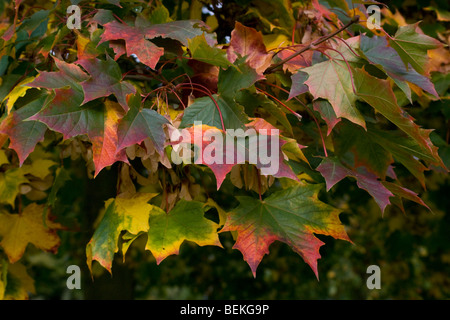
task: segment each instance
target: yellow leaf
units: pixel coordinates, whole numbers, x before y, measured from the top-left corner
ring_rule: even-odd
[[[6,107],[7,113],[8,114],[9,114],[13,107],[15,103],[19,98],[24,96],[25,95],[27,90],[32,87],[26,86],[27,83],[29,83],[35,79],[35,77],[28,77],[23,80],[17,85],[14,88],[4,99],[3,101],[4,101],[8,100],[6,104],[7,108]]]
[[[24,174],[30,174],[34,176],[43,180],[45,179],[47,175],[51,174],[50,167],[57,164],[57,163],[51,160],[45,159],[36,159],[29,165],[24,165],[22,166],[22,170]]]
[[[13,208],[16,197],[19,192],[19,188],[22,183],[26,183],[29,181],[25,178],[21,168],[13,169],[0,173],[0,203],[5,203],[10,204]]]
[[[0,166],[2,166],[4,164],[9,164],[9,161],[6,155],[6,152],[4,150],[0,150]]]
[[[122,231],[127,231],[133,235],[138,235],[139,233],[148,231],[149,225],[149,216],[153,206],[147,203],[158,194],[152,193],[137,193],[131,197],[125,198],[118,197],[114,199],[110,199],[105,202],[105,213],[92,238],[86,247],[87,263],[92,274],[92,260],[96,260],[111,273],[112,262],[114,254],[119,250],[118,240]],[[122,249],[124,255],[131,241]]]
[[[34,280],[28,275],[26,268],[22,263],[18,263],[8,265],[8,281],[6,285],[5,295],[4,300],[25,300],[29,299],[28,293],[34,294],[35,292]],[[13,283],[15,285],[10,285]]]
[[[281,46],[285,46],[290,44],[290,40],[289,39],[286,35],[282,34],[269,34],[263,36],[263,41],[268,51],[271,50],[276,49]]]
[[[42,250],[55,253],[60,243],[60,239],[55,230],[63,229],[63,226],[48,219],[45,227],[43,223],[43,215],[44,205],[40,205],[33,203],[25,208],[21,214],[14,214],[6,213],[0,214],[0,235],[2,239],[0,243],[10,262],[13,263],[19,260],[24,253],[28,244],[31,243],[36,247]]]

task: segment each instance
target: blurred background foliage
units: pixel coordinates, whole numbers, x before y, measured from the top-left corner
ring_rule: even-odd
[[[29,297],[33,299],[446,299],[450,298],[450,177],[444,173],[427,172],[427,190],[421,195],[433,212],[411,202],[404,202],[406,214],[391,205],[383,216],[372,198],[347,178],[322,196],[325,201],[343,210],[341,217],[354,244],[319,236],[328,244],[320,249],[322,257],[319,261],[319,282],[307,264],[285,244],[275,242],[270,248],[270,254],[263,259],[255,279],[239,251],[232,250],[233,240],[228,232],[220,235],[224,249],[213,247],[199,247],[186,242],[181,248],[180,255],[167,258],[158,266],[150,253],[142,250],[144,239],[138,239],[128,251],[125,264],[119,254],[113,266],[113,276],[95,263],[93,280],[86,265],[85,247],[91,236],[98,214],[102,209],[104,200],[115,196],[116,169],[104,170],[94,181],[86,177],[84,160],[69,160],[71,167],[80,169],[59,193],[55,213],[70,231],[60,233],[62,241],[58,254],[54,255],[30,248],[24,262],[39,291]],[[450,168],[450,150],[448,146],[450,122],[449,88],[450,84],[449,61],[444,58],[438,62],[441,72],[431,73],[439,94],[448,98],[440,101],[422,101],[419,97],[408,110],[423,127],[436,129],[432,135],[433,142],[440,147],[440,155]],[[394,23],[423,21],[420,26],[424,32],[448,44],[450,6],[448,0],[394,0],[387,3],[393,15],[382,17]],[[218,35],[219,41],[226,39],[234,26],[234,21],[243,16],[250,0],[225,1],[220,7]],[[82,290],[68,290],[66,286],[66,267],[72,264],[82,267]],[[164,4],[171,14],[186,18],[199,13],[205,21],[209,15],[200,5],[198,13],[181,9],[178,0],[164,0]],[[381,269],[381,290],[369,290],[366,286],[368,265],[379,265]],[[413,191],[421,192],[420,184],[405,173],[405,185]],[[230,208],[230,199],[221,196],[219,191],[216,202]],[[191,1],[184,1],[186,9],[192,7]],[[74,189],[84,191],[74,193]]]

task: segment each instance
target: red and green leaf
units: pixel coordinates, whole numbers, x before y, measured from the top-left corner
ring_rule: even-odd
[[[261,200],[246,196],[237,197],[241,205],[229,212],[225,225],[221,231],[237,231],[237,238],[234,248],[242,252],[244,259],[249,265],[254,276],[256,276],[256,270],[264,255],[269,253],[269,246],[275,241],[280,241],[289,245],[295,252],[299,254],[312,269],[318,278],[317,260],[321,257],[319,250],[324,243],[313,234],[329,235],[337,239],[350,241],[342,224],[339,219],[340,211],[318,200],[317,195],[320,189],[320,185],[299,185],[274,193],[261,201]]]

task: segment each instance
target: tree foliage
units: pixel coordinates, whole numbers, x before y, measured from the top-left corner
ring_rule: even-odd
[[[0,4],[2,14],[0,24],[0,91],[1,111],[0,136],[0,298],[25,298],[35,291],[21,261],[34,249],[82,256],[93,276],[100,265],[114,275],[114,262],[119,255],[126,263],[137,264],[144,249],[158,263],[175,258],[188,242],[221,250],[231,241],[256,278],[259,266],[273,242],[283,242],[299,255],[319,279],[322,246],[340,239],[347,247],[352,245],[351,223],[343,222],[342,213],[360,205],[353,193],[369,198],[368,203],[378,205],[378,217],[395,207],[404,212],[407,202],[428,211],[439,210],[421,197],[436,176],[447,178],[450,165],[448,117],[448,34],[438,29],[425,33],[419,22],[407,23],[400,14],[375,1],[227,1],[62,1],[56,2],[17,0]],[[262,163],[214,163],[221,156],[210,151],[218,137],[225,138],[229,129],[251,129],[267,140],[279,131],[278,172],[264,175]],[[200,140],[188,141],[205,156],[198,162],[178,162],[173,157],[181,144],[169,138],[175,130],[184,128],[191,133],[200,132]],[[68,29],[66,9],[73,3],[82,8],[81,29]],[[381,27],[369,29],[367,5],[376,3],[381,9]],[[244,155],[256,153],[255,144],[243,143]],[[428,7],[442,21],[447,21],[441,11]],[[76,243],[67,240],[72,233],[81,234]],[[238,146],[233,148],[239,159]]]

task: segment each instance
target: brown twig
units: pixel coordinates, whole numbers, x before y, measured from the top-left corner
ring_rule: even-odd
[[[264,73],[267,74],[273,73],[277,68],[301,54],[317,46],[335,36],[353,24],[358,22],[360,18],[357,14],[345,25],[339,29],[332,33],[318,40],[311,43],[302,49],[296,52],[290,56],[275,64],[267,69]]]

